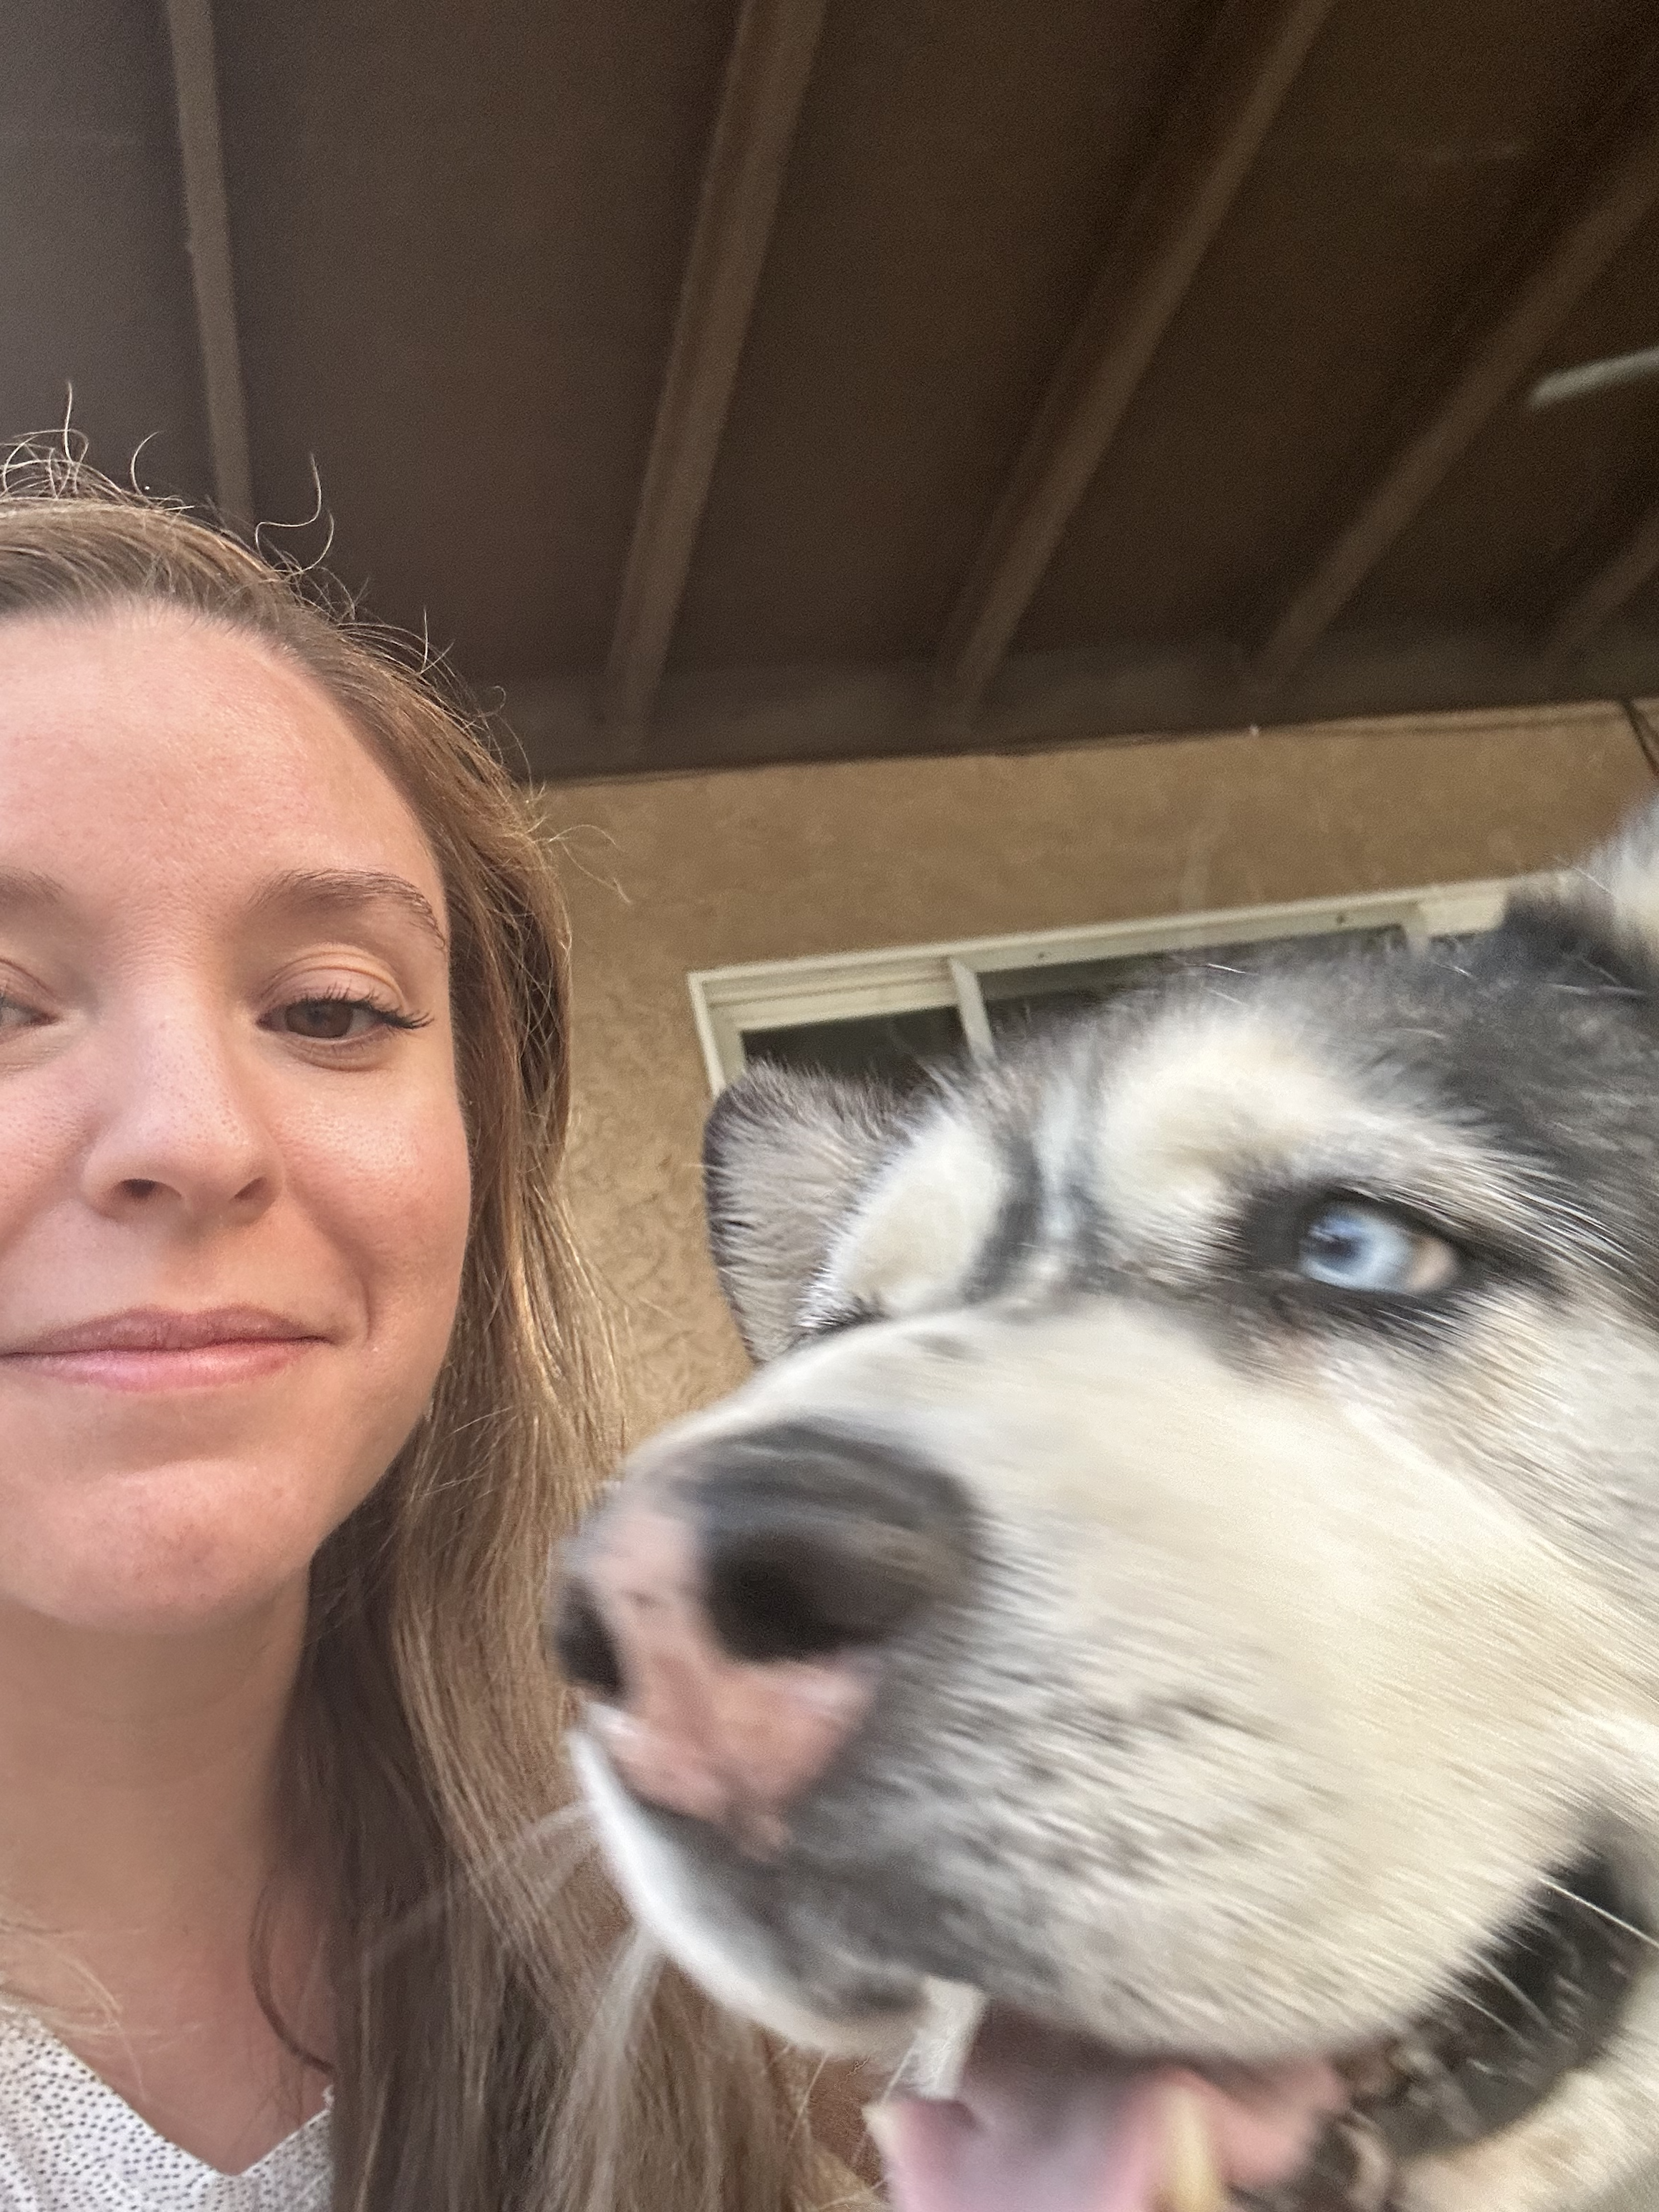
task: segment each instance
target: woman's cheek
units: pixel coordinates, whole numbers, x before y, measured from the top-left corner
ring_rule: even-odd
[[[370,1346],[386,1352],[405,1342],[410,1357],[428,1358],[435,1372],[453,1324],[470,1225],[471,1177],[468,1146],[459,1102],[452,1096],[409,1099],[401,1112],[363,1115],[349,1131],[340,1128],[314,1163],[319,1200],[360,1279]]]

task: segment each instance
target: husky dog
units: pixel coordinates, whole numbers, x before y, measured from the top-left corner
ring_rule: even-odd
[[[714,1245],[726,1293],[761,1371],[733,1396],[650,1443],[572,1551],[556,1622],[558,1649],[588,1701],[579,1757],[609,1851],[643,1920],[713,1993],[792,2039],[900,2065],[878,2129],[900,2212],[1646,2212],[1659,2203],[1659,820],[1650,817],[1560,893],[1522,898],[1489,937],[1397,956],[1373,950],[1182,976],[908,1097],[760,1068],[720,1100],[706,1153]]]

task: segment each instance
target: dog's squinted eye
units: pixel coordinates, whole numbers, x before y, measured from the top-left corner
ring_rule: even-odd
[[[1353,1199],[1336,1198],[1321,1204],[1304,1221],[1295,1254],[1296,1270],[1309,1280],[1352,1293],[1390,1296],[1425,1296],[1451,1286],[1462,1272],[1461,1255],[1446,1241],[1390,1210]]]

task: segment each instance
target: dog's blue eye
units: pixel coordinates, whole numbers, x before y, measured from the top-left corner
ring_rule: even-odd
[[[1311,1280],[1358,1293],[1421,1295],[1443,1288],[1455,1279],[1461,1266],[1456,1250],[1445,1241],[1382,1209],[1352,1200],[1338,1200],[1323,1206],[1311,1217],[1303,1232],[1297,1255],[1297,1271]]]

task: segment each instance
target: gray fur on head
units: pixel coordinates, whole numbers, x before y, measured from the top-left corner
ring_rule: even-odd
[[[703,1162],[710,1246],[721,1287],[748,1351],[760,1362],[777,1358],[797,1339],[799,1312],[837,1226],[906,1122],[903,1103],[882,1086],[790,1071],[763,1063],[750,1070],[716,1101],[704,1135]]]

